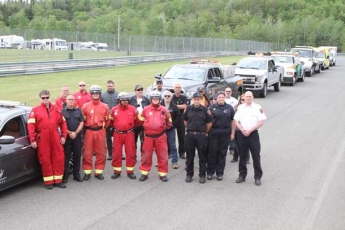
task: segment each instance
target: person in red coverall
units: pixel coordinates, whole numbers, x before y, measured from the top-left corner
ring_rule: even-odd
[[[83,105],[87,102],[91,101],[91,95],[86,89],[86,83],[84,81],[80,81],[79,84],[79,91],[75,93],[74,94],[75,99],[76,101],[76,105],[78,108],[82,108]]]
[[[64,154],[63,145],[65,142],[67,135],[67,128],[66,123],[62,115],[56,106],[50,103],[50,93],[48,90],[44,90],[39,93],[39,97],[41,98],[41,105],[34,107],[29,115],[28,122],[28,129],[31,147],[37,148],[38,159],[42,169],[43,179],[47,189],[52,189],[54,185],[60,188],[66,188],[66,185],[62,183],[64,171]]]
[[[167,182],[168,180],[166,176],[168,172],[168,152],[166,130],[170,128],[172,124],[171,114],[169,113],[168,109],[161,105],[160,106],[161,94],[157,91],[152,91],[150,94],[150,98],[151,104],[145,107],[141,113],[137,118],[143,123],[144,133],[144,141],[142,151],[142,160],[141,164],[139,168],[142,174],[139,180],[144,182],[148,177],[149,172],[152,166],[152,160],[153,150],[154,148],[157,156],[158,169],[158,173],[160,178],[163,182]]]
[[[137,179],[133,172],[136,161],[136,150],[134,140],[134,128],[138,123],[138,113],[137,109],[133,106],[129,104],[130,95],[126,92],[122,92],[118,94],[118,105],[112,108],[111,113],[112,125],[114,129],[113,138],[113,150],[112,165],[115,173],[111,177],[112,179],[116,179],[120,177],[122,166],[122,149],[125,145],[126,159],[126,166],[127,176],[131,179]]]
[[[90,93],[92,97],[91,101],[84,104],[81,110],[85,118],[84,148],[83,159],[84,180],[86,181],[90,179],[90,175],[92,172],[92,159],[94,152],[96,157],[95,166],[95,177],[100,180],[103,180],[104,178],[102,174],[105,166],[106,156],[106,133],[105,129],[108,127],[109,123],[110,112],[107,105],[100,101],[101,87],[97,85],[90,86]]]
[[[67,105],[66,98],[69,94],[69,87],[67,86],[63,86],[61,89],[61,96],[55,100],[55,105],[58,109],[60,111]]]

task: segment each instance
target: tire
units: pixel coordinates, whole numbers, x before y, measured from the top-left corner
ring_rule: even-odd
[[[274,90],[277,92],[279,92],[281,87],[281,77],[279,77],[279,81],[278,82],[274,84]]]
[[[290,86],[294,86],[297,80],[296,81],[297,77],[295,72],[293,79],[292,78],[292,83],[290,83]]]
[[[304,82],[305,80],[305,72],[302,73],[302,78],[298,79],[301,81],[299,82]]]
[[[265,81],[264,86],[262,90],[259,95],[260,95],[261,98],[265,98],[267,95],[267,81],[266,83]]]
[[[236,97],[234,97],[238,100],[239,100],[241,95],[242,95],[242,93],[240,89],[239,88],[236,94]]]

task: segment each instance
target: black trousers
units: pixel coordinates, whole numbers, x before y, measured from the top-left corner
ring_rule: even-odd
[[[65,157],[64,177],[64,178],[68,178],[69,172],[69,163],[71,156],[72,152],[73,154],[73,175],[75,176],[79,176],[80,174],[81,160],[81,153],[82,143],[81,134],[74,139],[72,139],[68,136],[64,145]]]
[[[113,144],[112,140],[113,134],[112,127],[108,126],[110,127],[107,127],[106,132],[106,139],[108,154],[108,156],[112,156],[112,151],[113,153],[112,148],[113,148],[112,144]]]
[[[211,129],[211,130],[208,137],[208,145],[207,166],[207,174],[210,175],[214,175],[215,172],[217,176],[223,176],[224,174],[224,170],[226,162],[226,157],[229,144],[230,140],[230,130],[217,130]]]
[[[235,133],[234,146],[234,150],[233,159],[238,160],[239,156],[239,149],[236,136],[238,136],[241,131],[236,129]],[[246,154],[246,161],[249,161],[250,160],[250,156],[249,149],[248,147],[248,152]]]
[[[140,139],[140,144],[141,142],[140,151],[141,153],[143,144],[144,136],[144,130],[142,126],[137,126],[134,130],[135,144],[136,150],[137,148],[137,143],[139,137]]]
[[[207,138],[205,134],[195,134],[187,133],[185,137],[186,139],[186,153],[187,157],[186,162],[186,172],[187,176],[194,176],[194,164],[195,150],[199,151],[198,152],[199,158],[199,176],[205,176],[207,168],[206,169],[207,160],[206,162],[207,154]]]
[[[178,146],[178,151],[179,155],[181,155],[185,153],[186,152],[185,139],[186,134],[185,133],[185,127],[183,121],[181,121],[177,126],[176,128],[178,141],[179,145]]]
[[[257,179],[261,179],[263,172],[261,166],[260,153],[261,147],[259,135],[258,131],[256,130],[251,133],[248,137],[244,136],[241,132],[236,132],[236,138],[239,150],[240,157],[239,164],[239,176],[245,178],[246,178],[247,174],[246,154],[248,153],[248,148],[250,151],[252,156],[254,171],[254,178]]]

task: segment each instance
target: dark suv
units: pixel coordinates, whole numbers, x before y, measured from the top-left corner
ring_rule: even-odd
[[[0,101],[0,191],[24,182],[41,175],[41,171],[37,156],[35,149],[31,148],[28,135],[27,124],[28,115],[31,111],[31,107],[21,105],[17,102],[4,101]]]
[[[182,87],[182,94],[186,95],[189,100],[197,90],[197,88],[201,87],[205,89],[205,93],[208,97],[220,91],[224,91],[226,87],[231,87],[233,94],[232,96],[238,98],[243,92],[243,82],[241,78],[234,75],[234,71],[235,67],[234,65],[225,66],[221,66],[217,61],[208,60],[192,59],[190,64],[179,64],[172,66],[162,77],[162,74],[156,74],[155,78],[163,80],[163,88],[174,92],[173,88],[175,83],[180,83]],[[156,89],[155,81],[153,84],[149,86],[147,90],[148,95],[151,91]]]

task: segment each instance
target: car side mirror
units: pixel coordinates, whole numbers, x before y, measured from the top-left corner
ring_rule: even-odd
[[[3,135],[5,136],[1,136],[0,139],[0,144],[13,144],[15,142],[15,138],[13,136]]]

